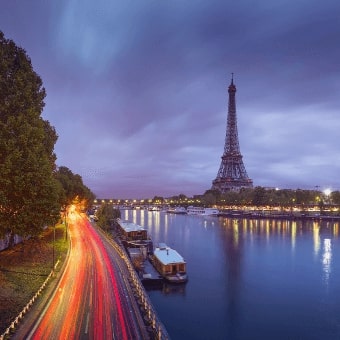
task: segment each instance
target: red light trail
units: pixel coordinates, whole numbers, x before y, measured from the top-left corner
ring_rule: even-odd
[[[87,220],[86,218],[74,213],[70,214],[69,232],[71,243],[70,252],[63,275],[53,296],[28,337],[32,339],[120,339],[124,340],[131,339],[142,339],[141,333],[133,315],[134,308],[131,308],[131,296],[126,293],[127,288],[124,279],[124,273],[120,273],[119,256]]]

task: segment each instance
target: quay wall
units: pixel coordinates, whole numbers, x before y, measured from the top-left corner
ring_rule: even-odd
[[[340,215],[313,214],[293,213],[289,214],[285,213],[269,212],[259,212],[237,211],[223,211],[223,210],[219,212],[218,216],[222,217],[233,218],[237,218],[260,219],[271,219],[294,220],[306,220],[323,221],[321,220],[328,221],[340,221]]]
[[[144,314],[144,321],[149,327],[153,335],[153,339],[158,340],[169,340],[170,338],[164,325],[160,320],[144,287],[139,277],[136,272],[130,259],[122,244],[120,244],[113,239],[110,234],[107,238],[108,242],[112,245],[124,261],[127,267],[130,274],[129,282],[135,295],[137,302],[141,308]]]

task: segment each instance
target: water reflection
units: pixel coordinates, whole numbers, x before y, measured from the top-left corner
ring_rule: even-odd
[[[228,319],[228,338],[234,338],[237,333],[237,330],[239,326],[239,315],[240,297],[241,281],[242,263],[243,239],[247,232],[248,226],[245,220],[231,219],[227,219],[224,224],[227,228],[224,240],[224,248],[226,256],[227,269],[227,280],[226,308]]]
[[[186,290],[186,285],[184,284],[172,284],[164,282],[162,288],[162,294],[167,295],[172,294],[176,294],[180,295],[185,296]]]
[[[122,211],[122,217],[145,227],[155,244],[159,242],[165,242],[180,253],[187,262],[189,281],[185,287],[168,287],[150,292],[150,296],[172,339],[254,339],[254,334],[260,339],[335,339],[339,333],[336,325],[340,325],[340,306],[333,301],[340,301],[340,278],[337,261],[340,257],[339,240],[339,223],[304,221],[234,219],[170,214],[141,210],[134,212]]]
[[[142,210],[141,213],[141,225],[144,226],[145,224],[145,210]]]
[[[319,253],[320,247],[320,239],[319,228],[319,224],[316,222],[314,222],[313,225],[313,233],[314,249],[314,253],[315,257],[317,257]]]
[[[324,275],[323,276],[323,280],[326,285],[327,286],[329,282],[331,271],[332,248],[332,246],[331,239],[324,239],[323,250],[322,261],[323,267],[323,271]]]
[[[291,239],[292,249],[294,252],[295,248],[296,240],[296,235],[297,225],[295,221],[292,222],[291,233]]]

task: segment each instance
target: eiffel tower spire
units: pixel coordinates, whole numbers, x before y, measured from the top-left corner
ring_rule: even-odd
[[[233,72],[231,82],[228,88],[229,99],[226,134],[224,152],[221,158],[222,158],[221,164],[216,178],[212,183],[212,190],[218,190],[223,193],[229,191],[238,191],[243,187],[251,188],[253,184],[252,180],[248,177],[242,158],[240,151],[237,126],[236,107],[235,95],[236,93],[236,86],[234,85]]]

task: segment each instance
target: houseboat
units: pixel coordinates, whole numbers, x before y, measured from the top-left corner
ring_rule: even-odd
[[[189,206],[187,209],[187,214],[190,215],[195,215],[212,216],[210,215],[216,216],[219,214],[219,210],[215,208],[209,208],[199,207]]]
[[[163,276],[166,281],[173,283],[185,283],[188,279],[186,271],[186,263],[182,256],[175,250],[169,247],[165,243],[160,243],[158,247],[156,247],[153,254],[151,258],[154,266],[159,273]]]
[[[121,233],[124,239],[128,241],[145,240],[148,238],[147,234],[147,230],[143,227],[134,223],[125,220],[117,219],[117,222],[120,228]]]

